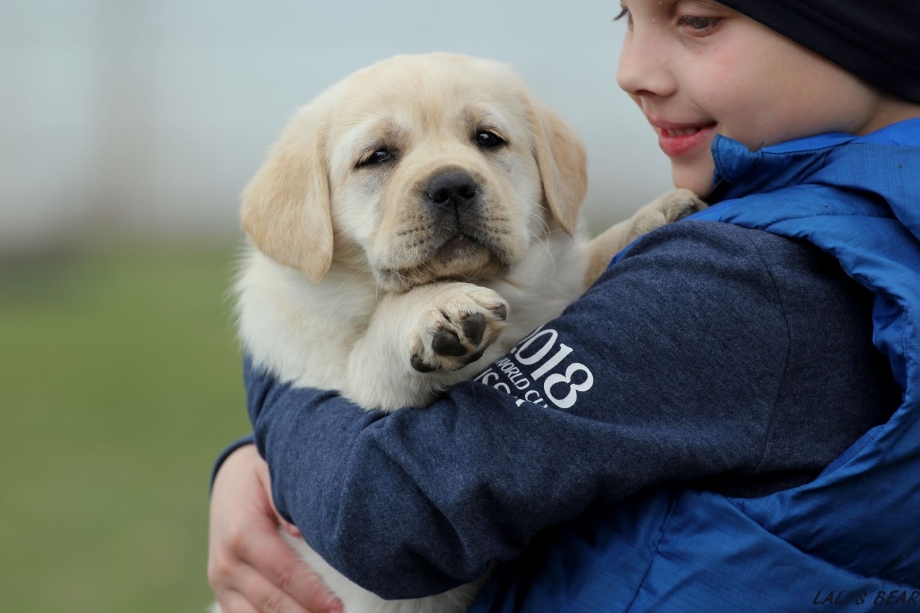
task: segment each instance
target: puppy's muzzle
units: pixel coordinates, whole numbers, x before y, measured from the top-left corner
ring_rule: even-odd
[[[433,208],[435,212],[456,212],[462,214],[465,210],[478,203],[481,192],[479,185],[466,171],[454,170],[436,174],[430,179],[425,189],[424,195],[428,205]]]

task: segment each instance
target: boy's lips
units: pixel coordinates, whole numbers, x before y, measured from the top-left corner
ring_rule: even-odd
[[[664,153],[669,157],[677,157],[689,152],[707,143],[711,139],[717,123],[674,123],[650,119],[649,120],[659,136],[659,145]]]

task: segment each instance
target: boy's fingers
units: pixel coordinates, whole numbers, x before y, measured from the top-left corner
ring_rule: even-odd
[[[326,586],[321,579],[275,531],[270,538],[252,539],[240,543],[239,556],[255,569],[257,574],[287,594],[311,613],[325,613],[326,611],[341,610],[342,604]],[[247,596],[251,596],[247,590]]]
[[[310,608],[309,603],[298,602],[293,595],[285,592],[283,587],[272,582],[271,578],[264,577],[261,570],[253,568],[241,560],[237,560],[231,568],[225,565],[219,568],[219,575],[214,576],[218,579],[212,583],[222,613],[326,613],[331,610],[322,601],[314,602],[318,607]]]
[[[229,592],[217,600],[220,607],[220,613],[260,613],[250,602],[237,592]],[[213,610],[208,613],[214,613]]]
[[[343,610],[342,604],[328,589],[319,576],[314,573],[279,532],[278,525],[283,526],[286,532],[299,535],[297,528],[279,520],[271,499],[269,472],[266,463],[254,453],[254,449],[243,449],[230,456],[216,479],[212,503],[212,541],[209,558],[209,580],[221,603],[241,608],[240,613],[250,613],[247,605],[258,613],[324,613]],[[219,494],[225,496],[222,501],[216,500]]]
[[[256,573],[248,573],[240,591],[231,590],[225,593],[219,603],[221,607],[221,613],[325,613],[325,611],[311,611],[304,608],[290,597],[266,581]]]
[[[290,594],[286,593],[257,573],[250,573],[247,578],[242,590],[248,600],[259,613],[328,613],[330,609],[305,606],[294,599]]]

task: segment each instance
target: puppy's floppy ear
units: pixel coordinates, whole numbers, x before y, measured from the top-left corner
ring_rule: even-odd
[[[538,101],[532,100],[531,105],[534,115],[532,119],[535,139],[534,153],[541,176],[544,192],[549,209],[560,225],[568,234],[573,235],[577,226],[578,213],[587,191],[587,165],[585,149],[576,133],[557,115]]]
[[[243,229],[255,247],[277,262],[301,271],[313,282],[317,282],[325,275],[332,261],[333,249],[333,231],[330,206],[330,193],[319,109],[311,105],[301,109],[288,125],[266,161],[244,191],[241,218]]]

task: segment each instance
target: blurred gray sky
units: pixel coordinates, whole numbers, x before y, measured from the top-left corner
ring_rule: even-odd
[[[587,219],[596,227],[615,221],[670,187],[668,165],[642,115],[616,85],[615,72],[624,25],[610,22],[619,9],[616,0],[580,0],[573,2],[506,0],[425,1],[419,0],[353,1],[117,0],[0,0],[0,251],[114,240],[226,240],[237,235],[238,195],[292,112],[331,84],[360,67],[395,54],[450,50],[506,61],[525,77],[535,94],[560,112],[581,134],[588,148],[591,187],[586,206]]]

